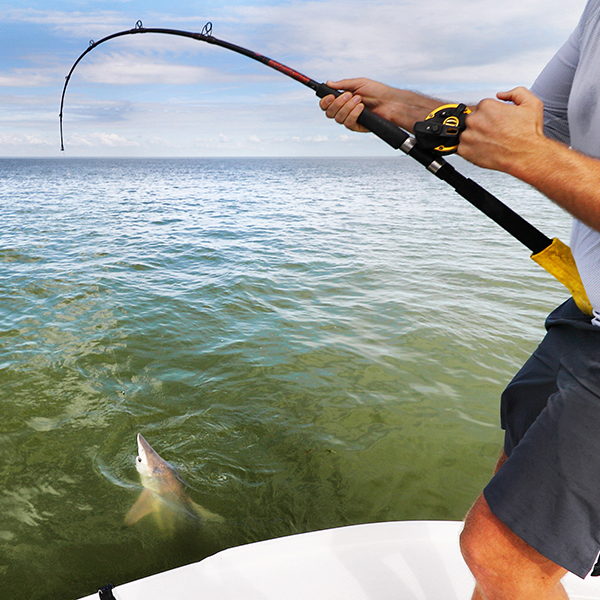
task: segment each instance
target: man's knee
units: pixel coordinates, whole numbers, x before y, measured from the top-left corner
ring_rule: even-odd
[[[488,568],[496,563],[491,555],[494,544],[490,544],[489,517],[487,513],[491,513],[483,496],[480,496],[469,512],[465,520],[465,524],[460,536],[460,546],[463,558],[473,573]]]
[[[483,573],[486,578],[494,577],[501,578],[513,569],[516,561],[520,560],[530,547],[517,536],[501,521],[492,513],[483,495],[481,495],[470,510],[465,520],[465,525],[460,537],[460,546],[465,561],[475,576],[479,573]]]
[[[478,583],[489,597],[495,597],[488,590],[510,590],[515,598],[525,597],[530,598],[536,597],[534,592],[541,598],[546,598],[543,594],[552,591],[559,595],[547,597],[567,598],[559,584],[560,580],[566,571],[543,556],[515,534],[492,513],[482,494],[475,503],[466,518],[460,541],[461,551],[466,562]]]

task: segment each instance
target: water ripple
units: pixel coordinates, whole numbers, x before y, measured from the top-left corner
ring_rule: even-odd
[[[3,584],[13,598],[61,597],[90,594],[90,581],[124,580],[201,558],[224,547],[299,531],[383,519],[460,518],[487,479],[501,440],[497,412],[499,392],[542,335],[544,315],[567,294],[528,258],[526,250],[409,159],[0,160],[0,462],[0,553],[3,557]],[[128,531],[120,526],[140,487],[134,465],[138,430],[180,470],[196,501],[227,518],[220,530],[206,528],[174,543],[142,521]],[[550,235],[568,239],[569,220],[530,189],[496,173],[468,172]],[[141,544],[147,557],[160,556],[160,563],[132,564]]]

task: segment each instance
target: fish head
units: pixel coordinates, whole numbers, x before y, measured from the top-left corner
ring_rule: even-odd
[[[159,456],[142,435],[138,433],[137,437],[138,453],[136,460],[136,468],[143,480],[141,481],[160,478],[166,474],[175,472],[173,467]]]

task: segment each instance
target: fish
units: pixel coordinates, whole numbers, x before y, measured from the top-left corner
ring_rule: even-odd
[[[186,486],[175,467],[160,457],[142,435],[138,432],[137,437],[138,454],[135,460],[136,468],[140,476],[141,483],[144,488],[140,496],[126,515],[125,520],[125,526],[130,526],[149,514],[154,514],[161,529],[168,528],[172,529],[178,521],[187,519],[207,521],[223,522],[223,517],[210,511],[195,503],[186,492]]]

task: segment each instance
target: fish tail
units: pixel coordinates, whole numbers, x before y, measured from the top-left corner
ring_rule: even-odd
[[[192,501],[191,506],[196,513],[202,520],[206,520],[214,522],[223,522],[225,519],[221,516],[208,510],[203,507]]]

